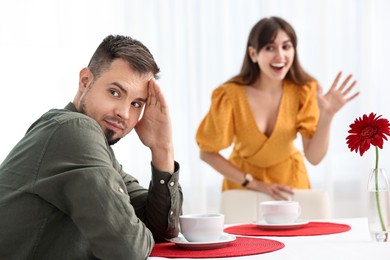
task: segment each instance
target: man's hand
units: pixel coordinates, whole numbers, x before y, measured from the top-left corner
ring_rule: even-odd
[[[172,128],[167,104],[163,95],[155,79],[153,78],[149,81],[148,88],[148,94],[143,116],[142,117],[135,127],[136,132],[143,144],[151,149],[152,155],[152,163],[158,170],[173,173],[174,169],[173,140],[172,142]]]

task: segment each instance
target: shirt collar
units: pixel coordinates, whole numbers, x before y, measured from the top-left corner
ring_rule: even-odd
[[[78,112],[76,108],[72,102],[69,102],[65,107],[65,109],[69,110],[73,112]]]

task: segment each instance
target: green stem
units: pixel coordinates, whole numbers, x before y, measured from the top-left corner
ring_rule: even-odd
[[[385,227],[383,218],[381,210],[379,194],[378,179],[378,174],[379,168],[378,170],[379,152],[378,147],[375,146],[376,152],[375,172],[375,190],[377,206],[379,216],[381,225],[382,231],[386,231],[386,227]]]
[[[375,146],[376,155],[375,168],[377,170],[378,170],[379,158],[379,150],[377,146]]]

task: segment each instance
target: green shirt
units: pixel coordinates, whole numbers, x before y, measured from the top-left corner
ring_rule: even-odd
[[[73,104],[69,103],[65,109],[54,109],[47,112],[30,127],[26,134],[10,153],[0,166],[0,259],[51,259],[124,259],[128,260],[145,259],[150,253],[155,241],[163,241],[178,235],[178,217],[181,213],[183,197],[179,183],[179,165],[175,161],[175,173],[171,174],[159,171],[152,166],[152,176],[149,189],[142,188],[136,179],[123,171],[97,122],[89,117],[77,112]]]

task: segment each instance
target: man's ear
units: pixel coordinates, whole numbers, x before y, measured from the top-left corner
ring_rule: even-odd
[[[93,75],[90,69],[86,67],[82,69],[79,74],[79,90],[80,92],[84,92],[87,87],[93,80]]]

